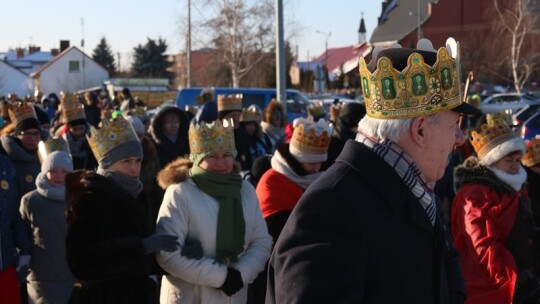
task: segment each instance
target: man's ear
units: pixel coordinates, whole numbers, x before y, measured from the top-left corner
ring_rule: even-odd
[[[426,141],[425,132],[425,128],[427,124],[427,120],[426,117],[421,116],[423,117],[418,117],[414,119],[411,125],[410,130],[410,135],[412,142],[421,147],[425,147]]]

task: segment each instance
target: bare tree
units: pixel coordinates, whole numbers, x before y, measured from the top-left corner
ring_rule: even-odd
[[[509,47],[510,54],[507,58],[510,68],[511,78],[515,91],[519,93],[522,89],[532,74],[538,66],[540,55],[533,52],[529,52],[523,56],[531,30],[537,23],[537,14],[533,13],[529,10],[529,0],[523,0],[505,1],[497,0],[493,0],[493,7],[498,17],[498,23],[502,35],[509,35],[510,42]]]

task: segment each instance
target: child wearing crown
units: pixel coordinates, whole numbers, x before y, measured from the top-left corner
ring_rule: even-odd
[[[525,183],[528,175],[520,163],[525,150],[524,141],[515,135],[504,121],[493,119],[489,114],[471,134],[470,140],[477,155],[469,157],[455,171],[455,181],[457,192],[451,207],[451,229],[455,245],[461,255],[461,261],[467,289],[467,303],[537,303],[540,298],[540,287],[536,273],[537,264],[534,245],[535,229],[533,214]]]
[[[29,303],[68,303],[75,280],[67,265],[65,244],[66,230],[65,211],[66,207],[65,196],[65,175],[73,171],[73,164],[66,142],[61,138],[51,138],[46,142],[40,142],[39,147],[40,156],[42,160],[41,170],[36,179],[36,189],[23,196],[20,205],[20,213],[27,226],[31,228],[33,239],[33,248],[31,258],[28,256],[30,271],[26,277]]]
[[[156,263],[155,253],[159,251],[174,252],[179,245],[175,236],[153,233],[153,219],[143,192],[143,187],[139,178],[143,154],[141,144],[131,124],[120,115],[114,119],[102,121],[102,129],[90,128],[90,133],[87,138],[99,165],[96,171],[77,170],[66,177],[67,225],[66,249],[69,268],[77,279],[72,298],[82,303],[156,303],[158,299],[156,281],[150,276],[163,273]]]
[[[182,248],[173,252],[159,252],[157,256],[158,262],[169,273],[163,278],[161,292],[161,303],[247,303],[247,285],[252,282],[263,269],[270,254],[271,240],[261,213],[255,191],[250,184],[233,171],[233,164],[236,153],[232,120],[217,120],[209,124],[203,122],[191,124],[189,129],[190,151],[189,159],[180,159],[168,165],[158,176],[160,186],[166,190],[157,221],[157,233],[172,234],[178,237]]]

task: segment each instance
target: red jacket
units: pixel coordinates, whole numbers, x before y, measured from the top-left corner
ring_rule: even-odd
[[[265,218],[280,211],[291,211],[297,203],[305,190],[290,180],[284,175],[278,172],[273,169],[269,169],[262,177],[257,185],[256,192],[259,199],[260,205],[264,218]]]

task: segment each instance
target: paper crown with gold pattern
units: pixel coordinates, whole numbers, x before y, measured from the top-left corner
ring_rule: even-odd
[[[540,163],[540,135],[536,135],[535,137],[530,140],[525,141],[526,151],[521,161],[524,166],[528,167],[532,167]]]
[[[403,50],[400,45],[396,44],[385,50],[377,48],[373,51],[373,57],[376,63],[376,69],[370,62],[369,67],[364,58],[360,57],[359,69],[364,99],[368,117],[390,119],[400,119],[428,115],[454,108],[461,104],[461,89],[460,66],[458,58],[459,50],[459,45],[453,38],[449,38],[446,43],[446,47],[441,47],[437,52],[433,47],[432,43],[426,39],[422,39],[418,42],[417,49],[407,57],[398,59],[406,62],[406,66],[401,70],[394,68],[397,62],[379,54],[392,54]],[[436,55],[436,60],[433,65],[427,64],[424,56]]]
[[[337,120],[339,116],[341,110],[343,106],[343,103],[339,102],[341,103],[333,104],[330,107],[330,121],[334,122],[334,124]]]
[[[243,109],[242,110],[242,114],[240,118],[240,121],[243,122],[258,122],[259,120],[259,113],[257,113],[255,108],[245,108]]]
[[[218,95],[217,102],[217,106],[218,112],[225,111],[242,111],[242,103],[243,95],[241,94],[232,94],[228,95]]]
[[[51,154],[53,152],[59,151],[63,151],[69,154],[70,154],[70,151],[69,146],[66,140],[65,140],[61,137],[54,137],[50,136],[46,141],[40,141],[38,145],[38,155],[41,162],[45,159],[47,155]]]
[[[326,114],[326,110],[322,101],[317,101],[319,102],[314,102],[308,105],[307,109],[308,115],[310,115],[314,117],[315,118],[324,117]]]
[[[7,104],[8,112],[10,119],[13,124],[17,125],[23,121],[29,119],[33,118],[37,120],[37,115],[35,111],[34,106],[30,103],[23,101],[19,101],[12,104]]]
[[[123,144],[130,142],[135,142],[140,144],[137,135],[130,122],[125,119],[122,115],[118,115],[116,118],[109,120],[108,118],[101,121],[102,126],[99,130],[90,125],[90,133],[87,137],[89,145],[95,157],[98,162],[104,158],[107,154],[115,148]]]
[[[475,130],[471,131],[470,141],[482,165],[488,166],[494,163],[510,153],[518,151],[525,152],[524,140],[515,135],[505,121],[499,117],[487,114],[485,123]]]
[[[68,93],[63,93],[61,98],[62,114],[63,118],[66,123],[81,119],[86,119],[84,109],[84,105],[80,103],[78,98],[76,95]]]
[[[294,120],[293,125],[294,129],[292,137],[289,144],[289,151],[300,163],[323,162],[327,160],[327,153],[330,141],[330,137],[333,129],[325,119],[321,119],[314,123],[313,117],[309,116],[306,118],[298,118]]]
[[[203,121],[199,123],[191,122],[188,134],[190,144],[190,154],[201,154],[227,151],[235,153],[234,125],[231,119],[218,120],[208,124]]]

